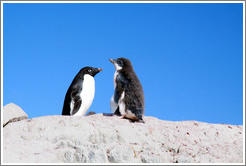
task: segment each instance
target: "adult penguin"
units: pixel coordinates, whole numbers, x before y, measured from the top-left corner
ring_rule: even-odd
[[[66,93],[62,112],[62,115],[77,116],[84,116],[90,107],[94,98],[95,90],[95,83],[94,76],[98,73],[104,69],[99,68],[89,67],[83,67],[78,73],[73,80],[71,84]]]

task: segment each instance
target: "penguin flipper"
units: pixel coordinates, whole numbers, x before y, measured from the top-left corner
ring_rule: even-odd
[[[80,107],[81,107],[82,101],[81,97],[77,94],[79,94],[78,91],[73,91],[71,94],[72,99],[73,103],[73,107],[71,111],[71,115],[72,115],[76,114]]]
[[[124,91],[124,87],[125,89],[124,85],[126,84],[126,80],[119,74],[116,78],[116,85],[114,95],[112,96],[113,100],[113,101],[116,105],[115,109],[114,110],[114,114],[118,116],[121,116],[121,111],[120,113],[118,102],[121,97],[121,96]]]
[[[119,107],[118,102],[124,90],[123,88],[118,85],[117,85],[115,89],[115,91],[114,96],[112,96],[114,104],[115,104],[114,111],[112,111],[115,115],[120,116],[121,116],[121,114],[119,110]]]
[[[118,83],[117,83],[114,94],[114,102],[118,104],[118,102],[120,98],[122,93],[123,93],[124,89],[124,88],[120,82]]]

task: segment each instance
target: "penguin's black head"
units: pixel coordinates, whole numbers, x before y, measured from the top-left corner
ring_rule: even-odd
[[[84,73],[82,74],[88,74],[94,77],[96,74],[103,70],[102,68],[97,68],[89,67],[85,67],[82,69],[80,70]]]
[[[123,68],[132,68],[132,66],[130,60],[125,58],[118,58],[116,59],[109,59],[110,62],[114,64],[112,65],[114,65],[116,70],[121,70]]]

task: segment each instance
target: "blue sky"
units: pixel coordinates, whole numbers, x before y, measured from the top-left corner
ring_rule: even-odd
[[[99,67],[105,69],[95,77],[96,87],[95,98],[89,110],[98,113],[110,113],[110,99],[114,91],[113,82],[114,66],[107,60],[111,58],[125,57],[130,59],[144,89],[146,103],[145,116],[153,116],[162,120],[177,121],[195,120],[210,123],[236,124],[235,125],[243,124],[243,4],[235,3],[207,3],[190,4],[180,3],[170,4],[166,3],[152,4],[85,4],[81,3],[75,4],[5,4],[3,6],[3,105],[14,103],[18,105],[28,114],[29,118],[51,115],[61,115],[63,103],[66,92],[71,82],[80,69],[86,66]]]

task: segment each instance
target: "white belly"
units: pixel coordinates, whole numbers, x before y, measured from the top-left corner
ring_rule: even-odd
[[[90,107],[93,101],[95,92],[95,82],[94,77],[91,76],[87,74],[85,74],[84,77],[83,85],[81,95],[80,93],[81,100],[82,98],[82,103],[80,108],[76,114],[73,115],[75,116],[84,116]]]

